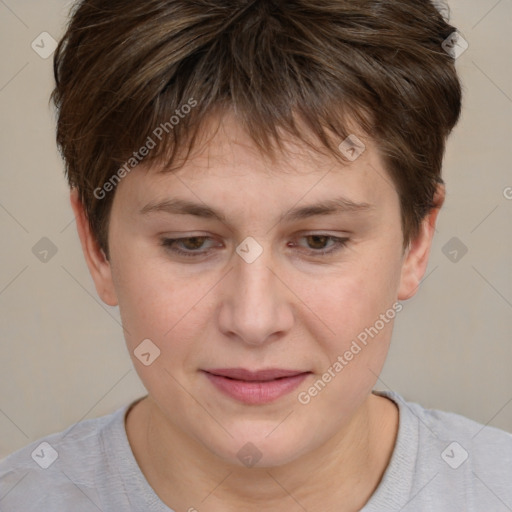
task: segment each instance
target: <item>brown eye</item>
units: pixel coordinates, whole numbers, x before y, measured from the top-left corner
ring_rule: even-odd
[[[208,237],[192,237],[188,238],[185,238],[180,241],[186,249],[191,250],[196,250],[201,248],[204,243],[204,240]]]
[[[204,246],[206,240],[212,240],[208,237],[204,236],[199,236],[195,237],[190,237],[173,239],[169,238],[163,238],[160,243],[168,250],[176,254],[189,257],[192,257],[204,255],[209,252],[209,248],[205,250],[201,250]]]
[[[308,239],[309,245],[312,249],[318,250],[322,250],[325,249],[326,245],[329,241],[330,237],[323,235],[310,235],[306,237]]]
[[[325,234],[311,234],[303,237],[307,242],[306,252],[314,256],[331,254],[341,250],[347,243],[349,239],[347,238],[341,238]]]

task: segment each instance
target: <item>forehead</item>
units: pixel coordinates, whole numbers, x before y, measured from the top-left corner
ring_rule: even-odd
[[[219,118],[214,118],[205,123],[187,159],[178,157],[172,169],[156,164],[145,166],[144,162],[121,182],[117,193],[130,196],[130,204],[140,209],[164,201],[171,196],[187,197],[206,204],[216,203],[225,206],[234,202],[246,202],[246,208],[268,208],[274,205],[284,207],[290,204],[299,202],[307,204],[314,200],[345,197],[348,203],[362,203],[378,205],[383,202],[396,199],[396,190],[372,141],[359,134],[365,145],[363,153],[353,162],[339,160],[317,142],[312,148],[304,142],[285,134],[281,134],[282,148],[277,148],[273,158],[257,146],[234,116],[228,113]]]
[[[257,163],[257,170],[272,175],[311,173],[315,171],[320,172],[327,170],[337,163],[339,168],[345,167],[348,161],[343,162],[343,154],[339,150],[334,154],[319,141],[314,139],[309,129],[298,118],[296,122],[301,134],[301,140],[279,127],[275,128],[281,145],[272,140],[262,148],[257,145],[239,119],[230,109],[204,119],[198,131],[198,136],[186,161],[178,152],[176,170],[183,166],[189,175],[194,170],[208,170],[209,173],[224,165],[245,167],[249,161],[253,167]],[[158,165],[154,167],[157,173],[165,173],[170,170]],[[336,147],[341,142],[335,134],[329,133]],[[353,132],[363,138],[358,129],[354,127]]]

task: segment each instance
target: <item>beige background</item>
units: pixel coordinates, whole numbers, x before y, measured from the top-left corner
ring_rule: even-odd
[[[0,457],[44,435],[60,430],[79,420],[103,415],[144,393],[125,348],[117,309],[108,307],[98,299],[81,252],[63,174],[63,165],[55,147],[53,115],[47,104],[53,82],[51,57],[43,60],[30,45],[45,30],[57,40],[62,34],[69,2],[55,0],[1,0],[0,5],[0,35],[1,51],[0,88],[1,132],[0,245]],[[398,315],[391,352],[377,389],[394,389],[408,399],[427,406],[456,412],[512,432],[512,187],[511,156],[512,126],[512,2],[508,0],[451,0],[452,22],[469,42],[469,49],[456,61],[465,89],[464,114],[448,145],[444,173],[448,191],[426,277],[416,297],[404,303],[404,311]],[[59,250],[46,264],[36,258],[31,249],[43,237],[49,238]],[[441,249],[456,236],[469,250],[456,264],[448,259]]]

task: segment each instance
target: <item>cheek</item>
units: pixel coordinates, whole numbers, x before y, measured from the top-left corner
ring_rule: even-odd
[[[177,401],[183,398],[180,384],[183,380],[182,376],[189,366],[188,360],[191,353],[197,353],[198,327],[199,322],[193,319],[201,311],[193,306],[200,300],[201,288],[164,274],[161,267],[132,265],[127,259],[119,269],[122,280],[117,280],[120,314],[123,321],[125,342],[135,369],[142,382],[151,395],[165,401],[170,391]]]
[[[116,286],[118,294],[120,314],[125,328],[125,341],[133,359],[136,349],[143,340],[149,339],[158,347],[160,354],[154,365],[149,368],[141,367],[140,362],[134,359],[134,363],[142,380],[146,382],[155,378],[154,368],[166,369],[173,374],[191,371],[197,366],[197,354],[204,356],[205,348],[203,343],[205,330],[211,325],[215,309],[215,297],[214,288],[219,279],[216,273],[207,273],[194,275],[181,272],[175,268],[171,272],[170,265],[163,259],[155,260],[145,265],[139,265],[137,261],[151,261],[150,258],[133,257],[124,259],[117,272]],[[163,374],[159,378],[169,379],[169,375]]]
[[[114,277],[120,312],[125,327],[128,332],[125,335],[130,346],[140,341],[139,337],[154,339],[161,345],[171,334],[175,325],[186,315],[196,301],[196,293],[197,289],[192,282],[185,283],[161,265],[149,263],[141,265],[139,261],[150,262],[149,258],[138,258],[134,255],[125,257],[117,267]]]
[[[298,287],[298,295],[304,298],[304,302],[329,329],[324,330],[326,334],[330,333],[338,339],[342,339],[356,335],[360,330],[372,324],[378,319],[380,314],[388,310],[396,300],[400,277],[400,264],[396,257],[385,252],[376,249],[367,257],[363,254],[340,267],[339,271],[307,281],[303,278],[304,284]],[[376,259],[375,254],[381,255]]]
[[[331,391],[325,394],[326,403],[334,402],[339,399],[339,393],[347,394],[346,398],[350,401],[349,394],[356,402],[360,393],[364,393],[374,385],[376,377],[380,372],[386,358],[392,333],[393,323],[398,307],[396,303],[400,274],[400,257],[395,245],[384,245],[375,243],[373,248],[368,247],[356,257],[347,260],[336,273],[303,285],[297,294],[306,297],[304,301],[310,313],[304,307],[302,319],[309,318],[306,328],[310,333],[317,350],[322,355],[316,370],[322,374],[330,369],[330,374],[324,377],[332,380],[333,384],[328,384]]]
[[[313,402],[318,406],[328,410],[340,418],[348,417],[372,390],[385,362],[389,347],[397,307],[395,303],[396,294],[384,285],[389,284],[389,279],[384,278],[382,273],[372,271],[369,267],[365,272],[350,275],[330,284],[330,294],[319,294],[318,301],[312,303],[311,309],[321,311],[321,322],[316,322],[308,327],[315,342],[315,351],[320,358],[316,367],[317,379],[307,388],[303,389],[299,399],[301,404]],[[324,325],[330,326],[327,331]]]

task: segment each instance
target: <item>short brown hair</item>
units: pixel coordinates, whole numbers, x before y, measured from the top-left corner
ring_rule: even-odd
[[[69,186],[77,188],[93,232],[108,258],[108,222],[114,191],[100,198],[96,191],[110,180],[109,192],[116,186],[111,177],[122,178],[136,163],[133,152],[155,138],[155,127],[162,127],[160,140],[144,159],[171,165],[177,152],[188,147],[187,156],[207,115],[232,108],[260,150],[271,155],[273,142],[280,146],[281,129],[308,143],[305,133],[297,128],[297,118],[337,158],[343,160],[337,145],[349,135],[348,121],[353,119],[366,135],[374,140],[400,197],[404,249],[417,234],[423,218],[433,207],[435,188],[440,182],[445,140],[459,119],[462,93],[453,58],[441,45],[456,30],[438,8],[431,0],[168,0],[83,0],[75,5],[66,31],[54,55],[55,88],[51,98],[57,108],[57,143],[65,161]]]

